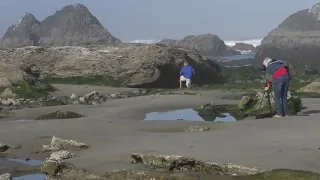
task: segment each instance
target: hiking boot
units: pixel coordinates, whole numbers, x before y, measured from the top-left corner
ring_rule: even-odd
[[[273,118],[279,118],[283,116],[278,115],[274,115]]]

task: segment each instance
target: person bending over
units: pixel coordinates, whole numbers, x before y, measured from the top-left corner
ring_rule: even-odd
[[[288,103],[287,96],[289,87],[289,83],[290,79],[288,70],[285,65],[283,61],[269,58],[265,58],[263,62],[263,66],[267,69],[265,69],[266,73],[265,75],[267,82],[266,86],[264,90],[267,91],[269,90],[271,83],[272,83],[274,91],[275,102],[276,108],[276,113],[273,117],[277,118],[279,117],[288,116]]]
[[[191,88],[191,81],[192,77],[195,73],[194,69],[192,68],[194,67],[189,66],[187,60],[186,62],[185,60],[184,65],[180,71],[179,75],[180,75],[179,81],[180,87],[181,90],[182,88],[182,82],[186,81],[186,86],[189,88]]]

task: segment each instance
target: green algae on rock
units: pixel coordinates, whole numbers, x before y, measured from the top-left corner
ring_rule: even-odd
[[[238,120],[244,119],[247,115],[246,113],[239,109],[237,105],[220,105],[206,104],[201,106],[193,109],[196,111],[197,111],[200,116],[206,121],[213,121],[218,117],[224,117],[226,116],[222,114],[224,113],[228,113],[230,114]]]
[[[86,117],[80,114],[69,111],[60,111],[62,110],[51,113],[42,115],[37,118],[37,120],[41,120],[58,119],[68,119],[77,118]]]
[[[247,95],[243,96],[238,105],[221,105],[207,104],[193,109],[198,112],[201,117],[206,121],[214,121],[216,117],[224,117],[223,113],[229,113],[238,120],[241,120],[249,116],[256,116],[260,114],[275,113],[275,105],[273,92],[269,95],[266,93],[257,92],[259,93],[251,93]],[[288,97],[289,115],[294,115],[301,111],[302,107],[301,100],[299,96],[293,95],[293,93],[289,92]],[[268,103],[270,98],[270,104]],[[271,104],[271,109],[270,107]]]
[[[252,168],[225,164],[225,165],[201,161],[194,158],[179,156],[167,156],[147,154],[132,154],[131,156],[133,159],[132,163],[141,163],[146,165],[154,169],[158,169],[163,171],[174,172],[199,172],[207,174],[222,175],[242,175],[255,174],[263,171],[262,169]]]
[[[282,169],[277,169],[273,170],[267,171],[253,175],[247,176],[240,176],[233,178],[236,180],[319,180],[320,178],[320,174],[314,172],[298,170]]]

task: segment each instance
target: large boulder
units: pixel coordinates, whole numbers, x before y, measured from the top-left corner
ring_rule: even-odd
[[[91,14],[87,7],[81,4],[77,4],[73,5],[64,6],[61,10],[55,12],[55,14],[46,18],[40,23],[31,13],[27,13],[22,17],[18,23],[8,28],[8,30],[0,41],[0,46],[7,48],[29,46],[53,46],[76,45],[106,43],[108,44],[121,43],[121,41],[110,34],[107,29],[103,27],[96,17]]]
[[[89,77],[107,76],[104,78],[99,78],[100,81],[118,81],[122,85],[126,86],[149,87],[177,87],[177,81],[179,77],[179,73],[184,61],[188,61],[190,65],[194,67],[196,74],[193,79],[193,83],[198,85],[219,83],[223,81],[220,71],[219,65],[195,52],[188,51],[159,44],[148,45],[136,44],[121,44],[117,45],[109,45],[80,47],[76,46],[56,47],[29,47],[0,51],[0,63],[4,62],[13,64],[21,67],[32,64],[40,71],[40,77],[50,77],[54,76],[60,78],[62,83],[64,78],[75,77],[87,77],[88,81],[94,81]]]
[[[261,61],[264,57],[269,56],[273,58],[281,58],[290,62],[297,65],[306,64],[320,67],[319,66],[318,58],[320,54],[319,50],[320,46],[320,4],[315,4],[311,9],[307,9],[299,11],[291,15],[282,22],[278,27],[273,30],[262,40],[261,45],[257,50],[256,59]]]
[[[163,39],[165,40],[160,41],[159,43],[167,45],[173,47],[177,47],[189,50],[199,51],[202,55],[209,56],[224,56],[241,54],[241,53],[226,46],[223,40],[221,40],[218,36],[211,34],[202,34],[200,35],[191,35],[187,36],[181,40]]]

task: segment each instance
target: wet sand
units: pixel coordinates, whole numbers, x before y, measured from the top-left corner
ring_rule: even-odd
[[[45,107],[30,109],[23,109],[15,111],[16,115],[10,120],[19,119],[35,119],[40,115],[58,110],[68,110],[85,115],[87,117],[78,119],[17,122],[11,121],[0,121],[0,141],[9,144],[19,144],[23,148],[8,153],[20,155],[34,153],[41,149],[42,145],[49,144],[53,135],[66,139],[70,139],[92,145],[89,149],[76,153],[77,157],[68,161],[79,167],[91,169],[97,172],[102,173],[118,169],[140,168],[131,164],[130,153],[153,153],[157,154],[191,156],[201,160],[221,163],[230,162],[241,165],[265,168],[287,168],[319,171],[320,167],[320,130],[320,121],[317,114],[313,114],[307,117],[294,116],[280,119],[249,120],[230,123],[222,123],[182,121],[143,121],[147,112],[174,110],[193,107],[212,102],[216,104],[237,104],[238,100],[219,99],[222,95],[220,91],[212,91],[203,96],[165,95],[159,95],[110,100],[102,104],[94,106],[80,105],[70,105],[54,107]],[[212,127],[210,132],[184,132],[189,126],[198,124]],[[320,109],[320,99],[304,99],[303,104],[311,110]]]

